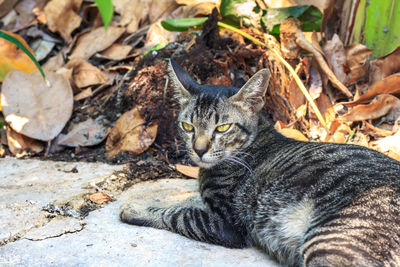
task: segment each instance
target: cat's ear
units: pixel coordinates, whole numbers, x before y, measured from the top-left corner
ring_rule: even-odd
[[[234,95],[229,98],[229,102],[230,101],[235,104],[240,106],[244,109],[249,111],[253,113],[257,113],[263,108],[264,104],[264,97],[268,87],[270,76],[270,71],[267,69],[262,69],[252,76],[240,90]]]
[[[185,104],[189,100],[193,94],[197,93],[198,84],[190,77],[188,73],[184,70],[171,58],[168,65],[168,74],[175,92],[175,95],[181,105]]]

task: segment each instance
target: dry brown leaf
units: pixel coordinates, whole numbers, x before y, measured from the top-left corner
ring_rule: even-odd
[[[79,101],[86,98],[92,96],[93,94],[93,92],[90,86],[89,88],[85,89],[74,96],[74,101]]]
[[[72,88],[74,94],[78,92],[80,92],[80,90],[74,83],[72,77],[72,69],[68,69],[64,67],[62,67],[56,71],[56,73],[62,75],[69,81]]]
[[[372,85],[380,81],[386,77],[394,73],[400,72],[400,46],[399,46],[390,53],[375,60],[370,63],[369,83]]]
[[[105,127],[103,123],[101,118],[94,120],[90,118],[83,122],[78,123],[72,126],[72,129],[64,136],[58,142],[58,144],[71,147],[86,146],[91,146],[96,145],[103,141],[106,137],[109,132],[107,127]]]
[[[190,166],[178,164],[175,165],[177,171],[178,171],[186,176],[193,178],[198,178],[199,172],[199,167],[195,166]]]
[[[109,47],[124,33],[125,29],[117,27],[110,26],[106,31],[104,27],[100,27],[82,35],[79,38],[76,46],[69,59],[77,58],[88,59],[97,52],[104,50]]]
[[[286,127],[286,126],[282,121],[278,120],[277,120],[274,126],[274,129],[278,131]]]
[[[140,25],[142,25],[146,22],[153,23],[160,19],[165,15],[169,16],[173,10],[175,10],[178,6],[175,0],[166,0],[162,1],[152,0],[143,0],[139,1],[135,0],[114,0],[113,2],[115,9],[117,13],[121,14],[121,18],[120,25],[125,26],[128,33],[132,33],[138,30]]]
[[[326,109],[324,112],[324,117],[327,123],[328,124],[336,120],[336,116],[337,114],[335,109],[334,106],[331,106],[327,108]]]
[[[22,0],[22,1],[17,2],[19,3],[14,7],[14,9],[18,14],[18,18],[15,27],[11,30],[14,31],[14,32],[27,27],[30,26],[35,19],[35,15],[32,11],[36,8],[43,7],[43,1]],[[11,1],[7,1],[5,2],[9,2]],[[0,6],[0,10],[2,9]]]
[[[15,131],[10,127],[8,127],[7,130],[7,137],[8,147],[13,155],[17,157],[22,157],[20,156],[28,155],[33,153],[35,154],[39,153],[44,150],[44,145],[38,141],[18,133]]]
[[[332,104],[331,100],[326,94],[322,93],[320,95],[315,101],[316,104],[321,113],[325,113],[326,109],[328,109]],[[312,115],[316,117],[314,112],[311,108],[310,111]]]
[[[295,129],[287,128],[283,128],[277,131],[286,137],[294,139],[300,141],[308,141],[308,139],[299,131]]]
[[[103,203],[111,201],[113,199],[108,195],[107,194],[100,192],[96,192],[98,193],[91,194],[89,197],[90,200],[95,203],[99,205],[103,204]]]
[[[381,139],[377,141],[371,142],[370,144],[372,148],[384,153],[393,158],[400,161],[400,131],[398,131],[395,135],[386,137]]]
[[[400,73],[396,73],[396,74],[391,75],[382,80],[377,83],[376,83],[369,88],[368,91],[359,98],[357,100],[343,103],[344,105],[352,107],[361,103],[364,103],[372,99],[376,96],[382,94],[387,94],[400,95]]]
[[[355,43],[345,47],[346,61],[346,65],[351,69],[365,64],[368,60],[373,50],[372,49],[368,49],[366,45]]]
[[[185,5],[184,10],[184,14],[189,17],[192,17],[200,15],[206,15],[211,14],[212,10],[215,8],[219,8],[221,0],[176,0],[176,3],[180,5]]]
[[[314,100],[318,98],[322,92],[322,81],[320,73],[313,67],[311,67],[310,70],[310,78],[311,82],[309,90],[310,95],[312,98]]]
[[[341,117],[340,116],[340,120],[345,121],[358,121],[379,118],[387,114],[393,110],[396,110],[400,108],[400,99],[392,95],[388,94],[383,94],[377,96],[370,104],[357,106],[348,113]]]
[[[373,50],[369,49],[364,45],[360,44],[352,44],[349,46],[345,47],[346,58],[347,78],[346,84],[348,85],[353,84],[363,78],[367,75],[368,66],[367,62]]]
[[[119,25],[123,26],[127,26],[127,32],[130,33],[134,32],[139,29],[139,24],[142,19],[145,20],[148,15],[152,1],[153,0],[139,0],[141,1],[133,0],[114,0],[113,3],[116,12],[121,15],[121,20]]]
[[[362,131],[371,136],[377,138],[385,137],[393,135],[393,133],[394,132],[390,131],[376,127],[366,121],[364,121],[365,128],[362,129]]]
[[[73,104],[73,97],[72,90],[68,81],[64,76],[50,72],[46,73],[46,77],[52,86],[47,86],[40,73],[36,72],[29,74],[16,70],[12,70],[7,75],[2,85],[1,97],[0,101],[6,121],[16,131],[32,138],[44,141],[49,141],[59,134],[72,114]]]
[[[337,34],[335,34],[332,39],[333,40],[329,40],[324,44],[322,48],[329,64],[334,73],[341,83],[345,83],[347,79],[347,76],[344,70],[344,66],[346,63],[346,59],[345,50],[342,42]]]
[[[111,158],[121,152],[126,151],[133,155],[137,155],[147,150],[149,146],[153,143],[156,137],[158,125],[157,124],[145,125],[144,119],[142,118],[138,109],[134,107],[134,109],[124,113],[116,122],[106,142],[106,147],[107,157]]]
[[[288,87],[285,91],[284,95],[287,99],[290,105],[293,109],[296,109],[306,103],[306,99],[304,95],[299,88],[299,87],[294,79],[291,79]],[[305,76],[305,80],[304,83],[307,83],[307,80],[309,76],[309,73],[308,73],[310,65],[310,61],[306,58],[304,58],[296,67],[295,71],[299,76],[301,75]]]
[[[74,30],[80,26],[82,20],[78,13],[83,0],[52,0],[45,6],[44,10],[46,17],[47,24],[49,29],[54,32],[59,32],[62,37],[67,41],[71,41],[71,34]]]
[[[32,13],[35,14],[36,18],[37,21],[43,24],[47,24],[46,13],[45,15],[44,8],[43,8],[36,7],[32,9]],[[45,1],[47,0],[42,0]],[[46,1],[45,3],[47,3]]]
[[[12,10],[14,6],[18,1],[19,0],[0,0],[0,18],[7,14]]]
[[[162,27],[160,20],[159,22],[155,23],[151,26],[150,27],[147,33],[145,44],[144,48],[149,49],[158,44],[168,43],[171,42],[175,41],[177,36],[178,36],[178,33],[174,32],[168,31]]]
[[[330,140],[336,143],[345,143],[347,139],[347,137],[352,131],[350,127],[347,124],[341,123],[336,129]]]
[[[321,47],[319,42],[322,37],[321,38],[321,33],[318,32],[318,33],[314,30],[311,34],[311,42],[313,47],[322,55],[324,55],[324,53]],[[306,34],[305,37],[307,37]]]
[[[149,23],[153,23],[157,21],[163,17],[163,16],[168,15],[178,7],[177,2],[178,1],[172,0],[165,0],[161,1],[157,0],[153,0],[151,4],[148,16],[149,16]]]
[[[306,104],[302,104],[304,105],[299,106],[296,111],[296,118],[298,119],[304,117],[307,113],[307,109],[308,105]]]
[[[100,70],[86,61],[82,59],[73,59],[67,63],[64,67],[73,69],[72,74],[72,78],[74,83],[80,88],[86,87],[92,85],[104,83],[107,81],[107,76]]]
[[[326,135],[321,139],[325,142],[344,143],[346,142],[347,138],[347,137],[352,131],[350,127],[346,124],[335,120],[328,124],[328,128],[330,133],[334,133],[331,135]]]
[[[283,56],[288,59],[295,59],[299,57],[301,51],[301,47],[297,44],[297,40],[298,30],[301,26],[300,21],[293,19],[287,19],[281,23],[280,28],[281,51]]]
[[[58,70],[65,64],[63,56],[61,52],[56,55],[48,59],[44,65],[42,66],[43,70],[47,71],[51,71],[55,72]]]
[[[338,89],[344,94],[349,97],[353,97],[351,93],[345,85],[337,78],[333,72],[329,67],[322,54],[318,50],[318,48],[315,48],[311,43],[306,40],[304,35],[301,30],[299,21],[295,18],[289,18],[282,22],[281,27],[284,26],[284,28],[291,36],[295,35],[295,37],[289,37],[291,38],[295,38],[295,41],[298,46],[312,53],[322,70],[327,76],[333,85]],[[286,38],[284,33],[282,37]],[[292,42],[291,46],[295,45]],[[281,32],[282,35],[282,29]]]
[[[109,59],[114,60],[121,60],[126,58],[131,50],[132,50],[132,46],[128,45],[118,44],[117,43],[112,45],[101,53],[101,55]]]
[[[139,28],[139,26],[144,24],[146,22],[153,23],[162,18],[161,17],[166,15],[170,15],[172,11],[176,9],[178,6],[175,0],[166,0],[162,1],[152,0],[143,0],[139,1],[135,0],[114,0],[113,4],[117,13],[121,14],[121,19],[119,25],[126,27],[127,32],[130,33],[136,32]]]

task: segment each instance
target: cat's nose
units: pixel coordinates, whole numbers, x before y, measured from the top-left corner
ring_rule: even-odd
[[[208,150],[208,148],[204,148],[198,149],[194,148],[195,151],[197,155],[201,158]]]
[[[210,141],[206,136],[200,135],[195,139],[193,148],[197,155],[201,158],[209,149],[210,145]]]

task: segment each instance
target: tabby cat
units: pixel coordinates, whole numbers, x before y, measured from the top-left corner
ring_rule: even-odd
[[[192,160],[200,166],[199,187],[204,206],[187,206],[179,205],[166,208],[149,207],[141,208],[133,203],[122,205],[120,212],[120,220],[132,224],[167,229],[193,239],[233,248],[240,248],[252,245],[259,246],[284,266],[400,266],[400,163],[378,152],[359,146],[328,143],[302,142],[287,138],[275,131],[272,124],[263,113],[264,98],[268,85],[270,73],[267,69],[259,70],[240,90],[232,87],[209,85],[199,85],[172,59],[169,64],[169,74],[182,109],[178,117],[179,130]]]

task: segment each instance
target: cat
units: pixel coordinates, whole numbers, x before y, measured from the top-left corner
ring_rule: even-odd
[[[190,206],[178,205],[166,208],[152,207],[141,208],[133,203],[124,204],[120,210],[120,217],[123,222],[169,230],[193,239],[233,248],[241,248],[252,245],[260,247],[281,264],[287,266],[400,266],[400,163],[379,152],[361,146],[329,143],[303,142],[287,138],[277,132],[263,110],[270,74],[268,69],[260,70],[249,79],[242,88],[212,85],[201,85],[194,81],[172,58],[169,63],[168,72],[181,107],[177,120],[180,134],[190,157],[200,168],[198,181],[203,206]]]

